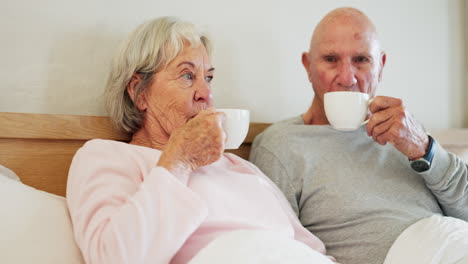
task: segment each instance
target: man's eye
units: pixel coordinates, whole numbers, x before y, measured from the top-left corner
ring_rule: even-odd
[[[355,62],[360,63],[368,62],[369,61],[367,57],[363,56],[358,56],[360,57],[355,58]]]
[[[193,77],[192,73],[186,73],[182,75],[182,79],[183,78],[186,80],[192,80],[193,78]]]
[[[333,56],[326,56],[325,58],[324,56],[324,60],[327,62],[336,62],[336,58]]]
[[[207,82],[211,82],[213,80],[214,76],[206,76],[205,78]]]

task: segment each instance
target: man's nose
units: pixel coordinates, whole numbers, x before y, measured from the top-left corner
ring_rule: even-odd
[[[194,100],[197,102],[202,103],[206,103],[208,107],[212,107],[212,96],[211,87],[209,83],[204,79],[200,79],[202,80],[197,80],[195,93],[194,96]]]
[[[339,89],[348,90],[352,90],[356,84],[357,80],[355,76],[356,73],[354,65],[353,66],[351,62],[342,62],[338,70],[338,78],[337,78]]]

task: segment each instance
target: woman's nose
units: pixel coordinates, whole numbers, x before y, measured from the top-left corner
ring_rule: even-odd
[[[196,90],[194,96],[194,100],[197,102],[203,103],[207,103],[209,107],[212,106],[212,94],[210,85],[207,81],[203,79],[204,80],[199,80],[196,85],[197,85]]]

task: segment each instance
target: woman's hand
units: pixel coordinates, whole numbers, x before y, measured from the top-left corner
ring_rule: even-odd
[[[197,116],[190,120],[183,126],[177,129],[172,133],[157,165],[166,168],[170,173],[188,175],[192,171],[200,167],[211,164],[220,158],[224,150],[225,134],[222,127],[222,123],[225,118],[223,113],[217,112],[213,109],[202,110]]]

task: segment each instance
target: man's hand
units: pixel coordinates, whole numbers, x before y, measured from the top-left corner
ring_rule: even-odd
[[[388,142],[410,159],[417,159],[423,157],[426,153],[429,143],[429,139],[421,124],[415,120],[411,114],[405,109],[401,99],[382,96],[376,96],[373,100],[369,107],[371,114],[367,127],[367,134],[373,137],[374,141],[384,146]]]

